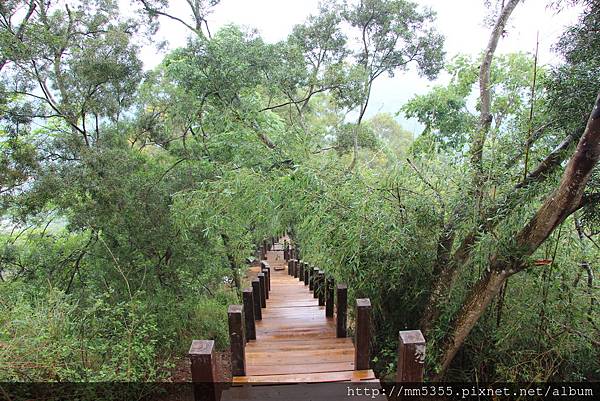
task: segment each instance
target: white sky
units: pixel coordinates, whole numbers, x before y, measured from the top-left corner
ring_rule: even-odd
[[[294,24],[303,23],[308,15],[317,11],[318,0],[223,0],[214,9],[208,20],[212,32],[229,23],[233,23],[258,29],[264,40],[268,42],[274,42],[285,39]],[[536,35],[539,30],[540,42],[540,61],[541,65],[556,63],[558,59],[551,51],[551,47],[565,27],[574,22],[579,14],[579,9],[573,8],[557,14],[552,10],[546,8],[547,0],[524,0],[511,15],[507,29],[507,36],[501,39],[496,53],[521,51],[533,53],[535,49]],[[489,37],[490,28],[484,26],[482,22],[487,13],[482,0],[412,0],[420,5],[429,7],[437,12],[437,29],[446,36],[445,48],[448,58],[459,53],[478,55],[486,45]],[[381,77],[375,82],[367,115],[372,115],[382,111],[396,113],[403,104],[415,94],[426,93],[431,86],[437,83],[444,83],[446,79],[443,75],[433,83],[421,78],[413,71],[396,74],[394,78]],[[168,40],[170,49],[185,45],[188,30],[177,22],[162,18],[157,40]],[[157,54],[155,49],[149,47],[142,50],[142,58],[146,68],[152,68],[160,62],[164,54]],[[170,13],[190,21],[189,12],[184,0],[170,1]],[[405,128],[416,133],[420,132],[421,126],[414,120],[407,120],[399,116],[399,120]]]

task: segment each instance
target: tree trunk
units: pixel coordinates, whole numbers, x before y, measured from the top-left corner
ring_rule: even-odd
[[[490,74],[493,57],[509,17],[518,4],[520,0],[511,0],[502,9],[490,36],[489,40],[480,69],[479,81],[481,109],[479,121],[479,125],[473,135],[471,146],[471,164],[473,172],[472,187],[469,195],[475,200],[476,211],[480,209],[480,203],[483,192],[483,178],[482,161],[483,149],[486,137],[492,122],[490,84]],[[459,253],[450,257],[455,237],[454,228],[464,210],[459,209],[450,217],[451,221],[446,224],[438,242],[438,252],[433,272],[435,281],[431,288],[430,295],[420,322],[421,329],[426,336],[439,314],[439,304],[446,296],[458,274],[458,267],[461,263],[454,263],[456,255],[460,257],[470,252],[470,247],[475,240],[477,232],[473,231],[465,239],[462,244],[468,244],[467,248],[459,247]]]
[[[428,333],[439,316],[439,307],[441,299],[445,297],[449,290],[447,276],[452,273],[453,269],[449,267],[450,257],[455,237],[456,230],[452,220],[445,224],[438,240],[436,260],[432,273],[434,278],[434,282],[430,289],[430,294],[424,310],[423,315],[420,320],[420,328],[424,336],[427,337]],[[455,218],[452,215],[450,219]]]
[[[434,282],[431,286],[430,294],[420,324],[421,330],[426,337],[439,315],[439,306],[447,299],[448,293],[453,286],[460,272],[460,267],[468,263],[474,246],[479,238],[480,234],[488,232],[497,226],[502,220],[501,216],[513,209],[516,203],[520,201],[520,190],[527,187],[531,184],[542,182],[548,177],[559,167],[566,157],[566,152],[574,141],[583,134],[583,129],[575,131],[570,134],[540,163],[536,169],[529,173],[526,179],[516,184],[511,191],[503,199],[499,200],[493,205],[489,206],[482,212],[478,222],[475,226],[462,240],[450,258],[441,251],[451,252],[455,235],[453,227],[462,220],[465,208],[457,208],[453,216],[454,222],[450,221],[446,224],[438,242],[438,251],[433,271]]]
[[[506,278],[528,267],[524,261],[526,257],[530,256],[567,217],[582,206],[583,195],[593,169],[600,158],[600,94],[599,94],[583,135],[580,140],[574,154],[567,164],[558,188],[547,196],[545,200],[534,216],[517,235],[515,242],[508,253],[495,255],[486,273],[469,293],[464,301],[443,349],[440,371],[436,379],[443,378],[454,357],[494,296],[498,293]]]
[[[506,270],[497,271],[493,270],[487,272],[478,282],[476,286],[470,291],[469,295],[462,305],[461,311],[454,324],[452,335],[445,346],[441,369],[434,381],[442,379],[445,373],[473,327],[485,311],[487,307],[500,290],[509,274]]]
[[[492,61],[500,38],[504,32],[505,27],[511,14],[518,4],[520,0],[510,0],[502,9],[494,27],[487,46],[485,50],[484,57],[480,69],[479,81],[480,91],[480,112],[479,125],[477,129],[474,133],[471,145],[471,162],[473,170],[473,188],[475,195],[477,205],[482,196],[483,173],[482,162],[483,150],[484,144],[492,122],[490,84],[490,74]]]

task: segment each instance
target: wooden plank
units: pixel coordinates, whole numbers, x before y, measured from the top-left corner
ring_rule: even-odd
[[[328,331],[318,330],[307,330],[305,331],[300,331],[293,334],[294,337],[305,340],[310,339],[317,340],[325,338],[329,338],[332,336],[332,332]],[[284,330],[274,331],[267,333],[257,333],[257,341],[276,341],[281,340],[285,341],[289,340],[290,336],[289,331]]]
[[[345,382],[365,380],[376,380],[372,370],[356,371],[354,343],[351,338],[337,338],[336,320],[332,319],[332,299],[327,299],[333,294],[328,294],[321,299],[315,298],[315,292],[326,295],[325,284],[332,284],[321,275],[322,282],[315,277],[311,277],[313,292],[303,281],[304,277],[300,276],[300,262],[293,261],[290,267],[282,257],[281,244],[275,244],[266,254],[267,264],[271,267],[269,300],[265,299],[266,309],[262,309],[262,320],[256,320],[256,340],[249,341],[245,349],[246,367],[246,375],[234,377],[233,382],[260,385],[267,383],[316,383]],[[309,264],[303,264],[302,274],[314,269]],[[259,269],[255,268],[248,274],[258,276]],[[338,305],[338,309],[345,313],[346,305]],[[319,306],[319,301],[323,304],[328,304],[328,318],[325,305]],[[289,255],[289,259],[296,259],[296,255]],[[297,274],[301,281],[292,277]],[[314,291],[315,287],[322,291]]]
[[[287,315],[279,312],[279,310],[273,310],[273,312],[269,309],[262,315],[270,319],[261,323],[264,324],[277,323],[278,321],[289,320],[290,322],[303,321],[310,321],[308,320],[323,322],[327,322],[331,321],[327,319],[322,310],[313,311],[308,308],[301,308],[305,310],[300,310],[288,313]]]
[[[289,302],[279,304],[273,303],[272,302],[270,306],[271,310],[277,308],[300,307],[305,307],[318,306],[318,303],[312,300],[309,301],[287,301]]]
[[[308,307],[304,308],[297,308],[293,306],[281,306],[276,310],[269,310],[269,313],[276,315],[300,314],[307,314],[311,313],[316,314],[322,314],[323,307],[320,307],[311,300],[312,304]]]
[[[355,382],[375,379],[375,376],[372,370],[359,370],[355,371],[331,372],[318,373],[296,374],[271,375],[251,376],[234,376],[232,380],[233,384],[242,384],[246,383],[250,384],[271,383],[321,383],[347,381],[351,381]]]
[[[258,365],[249,367],[247,370],[247,376],[275,375],[286,374],[315,373],[350,371],[354,370],[354,362],[327,362],[329,363],[305,364],[275,365],[269,366],[264,366]]]
[[[320,350],[282,351],[273,352],[271,351],[257,351],[250,353],[246,353],[246,363],[254,366],[261,365],[265,366],[299,364],[303,364],[309,361],[312,363],[349,362],[353,361],[354,349],[346,349]]]
[[[301,350],[308,349],[306,350],[314,349],[317,342],[308,340],[285,340],[283,341],[274,342],[260,341],[249,342],[246,346],[246,352],[250,352],[267,349],[280,350]],[[333,339],[327,338],[318,341],[318,346],[329,349],[349,348],[353,350],[354,346],[350,338]]]

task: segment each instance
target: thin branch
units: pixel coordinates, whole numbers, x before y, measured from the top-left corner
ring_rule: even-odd
[[[201,33],[196,29],[180,18],[161,11],[150,6],[147,1],[143,0],[140,0],[147,12],[151,15],[158,15],[163,16],[178,22],[182,24],[187,28],[193,32],[197,34]]]

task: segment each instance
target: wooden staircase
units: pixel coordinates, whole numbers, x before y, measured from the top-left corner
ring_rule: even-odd
[[[299,259],[298,248],[287,248],[290,240],[286,235],[278,239],[264,240],[260,247],[260,266],[252,267],[249,276],[252,286],[243,290],[243,305],[230,305],[228,313],[231,353],[232,383],[217,383],[214,340],[194,340],[189,352],[195,401],[250,400],[355,400],[372,399],[367,395],[350,397],[345,393],[346,387],[358,385],[381,390],[381,386],[370,366],[371,306],[369,299],[356,299],[354,323],[354,338],[347,338],[347,285],[339,283],[334,287],[333,278],[323,271]],[[425,342],[419,330],[399,331],[397,382],[422,382]]]
[[[246,345],[246,376],[233,376],[233,385],[248,383],[257,385],[279,383],[314,383],[346,381],[376,380],[372,370],[354,370],[355,347],[351,338],[337,338],[335,317],[325,317],[325,306],[319,306],[318,301],[305,283],[287,273],[287,263],[283,257],[283,248],[277,243],[267,254],[266,261],[271,268],[271,288],[266,307],[262,312],[262,319],[256,322],[256,340],[250,340]],[[257,274],[261,268],[255,267],[252,273]]]

